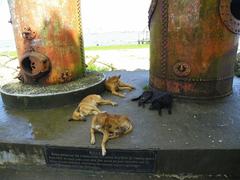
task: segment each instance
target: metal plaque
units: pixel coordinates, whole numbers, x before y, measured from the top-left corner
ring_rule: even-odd
[[[107,155],[102,157],[100,149],[79,148],[69,147],[45,147],[45,154],[46,164],[50,166],[59,167],[75,168],[85,170],[103,170],[112,171],[129,172],[152,173],[156,171],[156,164],[157,160],[156,155],[156,151],[140,150],[107,150]]]

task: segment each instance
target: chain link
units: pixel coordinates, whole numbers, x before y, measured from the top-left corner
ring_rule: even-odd
[[[81,3],[80,1],[82,0],[77,0],[78,17],[78,19],[79,33],[80,49],[80,54],[81,52],[80,58],[81,56],[81,63],[83,69],[84,67],[84,73],[85,71],[85,58],[84,49],[83,34],[82,30],[81,15]]]
[[[161,10],[160,8],[161,14],[162,24],[161,41],[161,58],[160,73],[160,77],[165,78],[166,78],[167,74],[167,70],[168,52],[168,0],[161,0],[161,6],[160,4]]]

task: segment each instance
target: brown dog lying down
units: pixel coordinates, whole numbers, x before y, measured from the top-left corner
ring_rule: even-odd
[[[136,89],[134,87],[121,81],[120,78],[122,76],[118,75],[120,76],[113,76],[108,78],[105,82],[105,88],[113,94],[117,96],[124,97],[125,97],[124,95],[116,91],[123,90],[127,90],[132,91],[130,90]]]
[[[99,132],[103,133],[103,137],[101,145],[102,151],[102,156],[105,156],[106,154],[106,142],[110,139],[117,138],[132,131],[133,127],[130,120],[129,120],[127,116],[120,115],[116,115],[105,113],[99,113],[92,118],[91,128],[90,130],[91,134],[91,138],[90,142],[91,144],[95,144],[95,131],[99,131]]]
[[[94,95],[89,95],[84,98],[79,104],[77,108],[75,110],[72,115],[72,118],[68,120],[71,121],[77,120],[76,121],[80,120],[85,120],[85,116],[90,115],[95,115],[99,113],[103,113],[97,107],[97,105],[106,105],[108,104],[116,107],[117,103],[110,101],[112,100],[107,100],[103,99],[100,95],[92,94]]]

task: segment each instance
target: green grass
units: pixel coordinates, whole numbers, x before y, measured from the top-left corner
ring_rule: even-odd
[[[149,90],[149,85],[145,85],[143,88],[144,92],[145,91]]]
[[[97,46],[85,47],[85,50],[88,51],[104,50],[115,50],[130,49],[136,49],[145,48],[149,48],[149,44],[130,44],[126,45],[119,45],[103,46]]]
[[[103,46],[98,46],[84,47],[85,51],[97,51],[114,50],[131,49],[138,49],[145,48],[149,48],[149,44],[129,44],[127,45],[119,45]],[[17,55],[16,51],[7,51],[3,52],[0,52],[0,57],[3,56],[9,56],[7,57],[13,58],[17,57]]]
[[[104,72],[111,71],[111,69],[107,67],[100,67],[93,64],[91,66],[90,64],[87,68],[87,70],[91,71]]]
[[[11,58],[16,58],[17,56],[17,52],[15,51],[3,51],[5,52],[0,52],[0,57],[3,56],[7,56]]]

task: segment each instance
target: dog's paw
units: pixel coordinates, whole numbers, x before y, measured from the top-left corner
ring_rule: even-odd
[[[102,149],[102,156],[105,156],[106,154],[106,150],[104,149]]]
[[[118,103],[114,102],[113,101],[112,106],[118,106]]]
[[[119,92],[118,96],[124,98],[125,98],[125,95],[124,94],[120,94]]]
[[[95,144],[95,139],[91,139],[90,143],[93,145]]]

